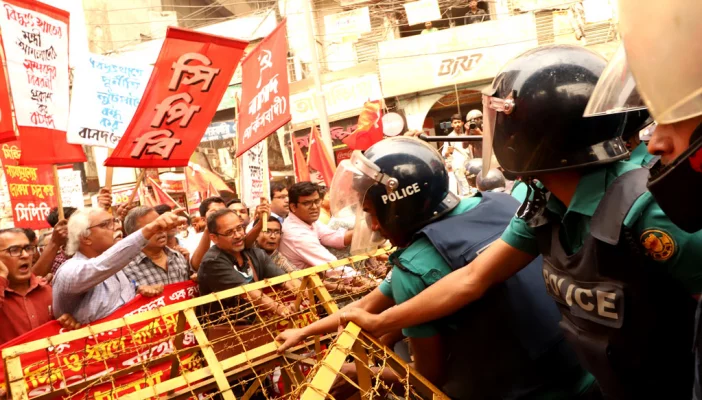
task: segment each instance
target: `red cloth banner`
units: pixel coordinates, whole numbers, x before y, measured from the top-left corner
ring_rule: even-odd
[[[173,353],[173,341],[167,339],[176,333],[177,313],[132,325],[127,329],[116,329],[57,346],[51,353],[41,350],[20,356],[29,396],[31,398],[46,394],[67,384],[72,385],[104,374],[110,370],[124,369],[134,364]],[[145,378],[142,368],[115,380],[115,392],[110,381],[90,387],[81,393],[72,393],[72,398],[87,399],[97,399],[116,398],[170,378],[171,361],[167,360],[149,367],[150,376]],[[163,295],[153,298],[145,298],[140,295],[109,316],[90,325],[96,325],[100,323],[151,310],[195,297],[198,293],[197,284],[191,281],[186,281],[165,286]],[[51,321],[3,345],[0,350],[55,335],[65,332],[56,321]],[[197,361],[197,353],[181,357],[181,364],[187,370],[194,370],[201,367]],[[189,347],[197,345],[193,333],[186,332],[183,339],[183,347]],[[0,388],[5,386],[4,364],[0,363]]]
[[[13,116],[10,102],[11,102],[5,67],[0,67],[0,143],[5,143],[11,141],[17,140],[14,130],[13,121]]]
[[[20,147],[19,140],[0,145],[0,161],[3,167],[10,197],[14,223],[15,227],[28,228],[36,230],[50,227],[46,220],[51,208],[56,207],[56,196],[58,192],[55,187],[53,171],[51,165],[20,166],[19,162],[24,149]]]
[[[151,186],[154,192],[156,204],[165,204],[169,206],[173,209],[180,208],[180,205],[160,187],[158,183],[151,178],[147,176],[147,184]]]
[[[169,27],[165,39],[144,94],[134,116],[112,155],[105,162],[105,166],[151,168],[187,166],[191,155],[195,150],[211,121],[248,43],[241,41],[173,27]]]
[[[311,138],[309,147],[308,158],[308,166],[320,172],[327,187],[330,188],[331,186],[332,179],[336,171],[336,166],[333,161],[320,137],[319,131],[318,131],[316,126],[313,126],[310,134]]]
[[[291,142],[293,147],[293,163],[296,180],[296,182],[302,182],[311,180],[308,166],[305,159],[301,149],[294,137],[293,137]]]
[[[287,56],[288,48],[286,34],[286,20],[284,19],[269,36],[268,36],[250,53],[242,60],[242,92],[241,105],[239,109],[237,135],[237,158],[291,120],[291,116],[289,108],[289,86],[287,68]]]
[[[83,162],[87,160],[80,146],[67,144],[66,137],[69,109],[69,72],[68,57],[69,13],[34,0],[5,0],[0,15],[0,27],[2,31],[2,41],[6,57],[8,74],[22,149],[21,165],[31,165]]]
[[[359,116],[357,128],[353,133],[342,140],[350,149],[365,151],[373,145],[383,139],[384,135],[383,133],[382,118],[383,115],[381,101],[369,101],[364,103],[364,107]]]

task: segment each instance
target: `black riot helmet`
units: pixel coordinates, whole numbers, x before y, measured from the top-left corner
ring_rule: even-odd
[[[351,159],[342,161],[337,169],[332,185],[331,206],[333,214],[353,206],[352,202],[357,202],[356,208],[373,207],[382,235],[396,246],[405,247],[411,243],[413,235],[426,225],[442,217],[455,208],[460,200],[457,196],[449,191],[449,178],[443,159],[438,151],[426,143],[415,138],[405,137],[386,138],[372,146],[363,153],[354,150]],[[368,214],[357,212],[356,224],[354,228],[354,238],[373,236],[363,232],[364,226],[370,227]],[[369,250],[363,242],[355,246],[352,242],[352,250]]]
[[[624,132],[627,114],[609,115],[593,118],[583,118],[583,112],[602,72],[608,64],[603,57],[582,47],[566,45],[541,46],[526,52],[507,63],[494,79],[492,87],[484,92],[484,139],[487,143],[483,148],[492,148],[501,167],[508,172],[523,175],[577,168],[613,162],[627,157],[627,151],[620,137]],[[490,160],[490,154],[483,154],[484,160]]]

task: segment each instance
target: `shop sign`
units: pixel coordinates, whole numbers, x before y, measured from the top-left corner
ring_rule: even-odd
[[[325,97],[328,114],[332,119],[334,115],[349,112],[353,110],[361,110],[366,101],[383,98],[379,81],[377,75],[364,75],[366,76],[354,77],[324,84],[323,89]],[[299,124],[314,120],[318,118],[318,114],[315,102],[315,88],[310,90],[300,93],[290,95],[292,119],[292,124]]]
[[[506,62],[525,51],[537,46],[536,29],[533,14],[525,14],[492,21],[457,27],[436,32],[431,35],[419,35],[387,42],[379,42],[379,55],[378,60],[383,93],[387,97],[418,92],[431,89],[493,78]],[[466,49],[466,38],[470,38],[470,49]]]

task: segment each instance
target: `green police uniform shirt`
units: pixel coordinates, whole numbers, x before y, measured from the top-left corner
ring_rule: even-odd
[[[702,293],[702,270],[699,266],[699,261],[702,257],[702,231],[691,234],[683,231],[670,221],[652,197],[647,191],[634,204],[624,220],[624,225],[633,230],[649,262],[664,268],[692,294]],[[621,175],[640,166],[629,161],[620,161],[590,171],[581,177],[569,207],[551,195],[546,207],[560,217],[562,222],[561,240],[567,253],[572,254],[581,248],[589,232],[591,218],[610,184]],[[514,217],[501,238],[510,245],[522,251],[535,255],[539,254],[537,238],[534,229],[528,226],[524,220]]]
[[[630,154],[629,162],[636,165],[645,166],[649,164],[654,157],[654,156],[649,153],[647,147],[646,143],[641,142]]]
[[[431,285],[452,272],[452,270],[428,239],[423,237],[417,240],[404,249],[398,249],[390,258],[396,258],[406,268],[421,276],[394,267],[379,287],[382,294],[400,304],[417,295]],[[531,398],[542,400],[561,399],[573,398],[587,390],[594,382],[594,377],[580,367],[576,367],[562,378],[558,385],[547,385],[536,393],[532,393]],[[431,337],[439,334],[446,329],[456,329],[459,322],[454,319],[462,317],[460,311],[455,314],[439,320],[403,329],[403,333],[406,337],[423,338]],[[477,196],[462,199],[457,207],[448,214],[448,216],[459,215],[472,209],[480,203],[481,197]]]
[[[515,182],[511,192],[510,195],[521,203],[523,203],[526,198],[528,189],[527,185],[522,181],[520,180]]]

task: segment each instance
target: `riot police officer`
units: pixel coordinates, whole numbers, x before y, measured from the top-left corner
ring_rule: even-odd
[[[448,190],[448,172],[443,166],[440,154],[429,145],[415,138],[400,137],[382,140],[363,153],[358,151],[340,164],[332,182],[332,211],[337,212],[355,208],[358,215],[353,238],[366,238],[366,243],[356,243],[360,251],[381,240],[379,233],[399,249],[389,257],[394,269],[377,289],[361,300],[333,315],[302,329],[285,330],[276,340],[283,342],[279,352],[312,335],[333,332],[349,310],[355,308],[378,313],[412,298],[453,270],[469,263],[482,249],[501,235],[520,203],[505,193],[485,193],[461,199]],[[543,290],[540,263],[535,261],[503,284],[497,286],[479,302],[471,305],[447,318],[423,324],[402,326],[404,335],[410,338],[416,369],[442,388],[450,397],[462,399],[547,398],[569,399],[587,396],[595,381],[579,364],[558,327],[559,311]]]
[[[694,317],[694,296],[702,291],[702,272],[693,260],[702,256],[702,238],[682,231],[671,223],[646,190],[648,170],[627,161],[628,153],[620,137],[626,125],[628,113],[585,118],[583,113],[590,96],[607,62],[600,56],[582,47],[555,45],[530,50],[509,62],[495,78],[491,89],[484,93],[484,160],[489,160],[488,150],[493,149],[502,168],[528,181],[528,198],[501,237],[465,268],[461,268],[407,302],[375,316],[353,309],[348,318],[377,334],[400,325],[413,325],[449,313],[479,299],[495,285],[513,275],[540,254],[544,257],[543,278],[547,291],[556,302],[563,318],[561,324],[567,338],[575,347],[581,362],[597,379],[606,398],[686,398],[692,378],[692,328]]]
[[[702,229],[702,208],[699,204],[702,193],[702,72],[698,65],[702,54],[702,25],[702,3],[696,0],[683,0],[662,4],[652,0],[619,0],[619,29],[623,43],[619,56],[614,58],[608,67],[611,72],[601,78],[586,111],[587,116],[636,109],[646,105],[657,125],[649,144],[649,151],[661,157],[661,164],[653,168],[649,182],[649,189],[660,205],[673,222],[686,231],[693,232]],[[696,377],[694,396],[698,399],[702,398],[700,387],[702,330],[698,319],[696,339],[697,348]],[[636,91],[631,83],[620,78],[630,73],[636,83]],[[656,15],[656,24],[648,23],[651,15]],[[697,258],[698,266],[702,259]]]

